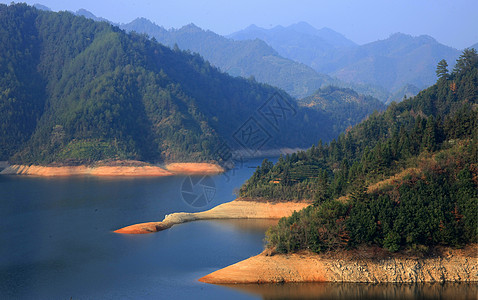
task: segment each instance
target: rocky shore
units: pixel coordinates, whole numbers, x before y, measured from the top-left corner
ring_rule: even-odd
[[[163,221],[159,222],[153,222],[137,224],[116,230],[115,233],[132,234],[142,234],[156,232],[169,228],[174,225],[197,220],[224,219],[279,219],[283,217],[291,215],[294,211],[298,211],[311,204],[307,202],[283,202],[277,203],[235,200],[230,202],[219,205],[207,211],[195,213],[183,213],[183,212],[166,215]]]
[[[403,254],[391,254],[383,250],[353,251],[345,251],[325,254],[321,255],[307,252],[290,254],[274,254],[267,250],[260,254],[202,277],[198,280],[205,283],[220,284],[280,283],[288,282],[292,283],[307,282],[346,282],[379,283],[391,282],[402,283],[433,282],[478,282],[478,245],[474,244],[461,249],[442,248],[434,256],[422,257]]]

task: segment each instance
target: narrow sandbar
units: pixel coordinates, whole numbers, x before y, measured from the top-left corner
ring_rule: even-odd
[[[279,219],[291,215],[294,211],[298,211],[311,204],[308,202],[281,202],[277,203],[237,200],[219,205],[207,211],[195,213],[185,213],[183,212],[166,215],[163,221],[159,222],[154,222],[142,223],[129,226],[116,230],[115,233],[132,234],[140,234],[156,232],[169,228],[174,225],[197,220],[226,219]]]

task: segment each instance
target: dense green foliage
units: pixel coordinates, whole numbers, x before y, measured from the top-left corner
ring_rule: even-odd
[[[27,141],[35,129],[37,121],[41,114],[44,106],[45,96],[42,78],[35,68],[40,58],[40,53],[38,47],[39,40],[35,23],[36,15],[32,10],[24,11],[20,14],[12,10],[0,9],[0,16],[0,140],[0,160],[4,159],[13,153]]]
[[[415,97],[398,104],[394,103],[382,114],[375,114],[327,145],[319,144],[305,151],[283,157],[274,165],[265,160],[241,189],[241,196],[271,199],[312,199],[316,205],[281,221],[278,226],[268,231],[269,244],[284,252],[307,248],[317,252],[340,246],[353,246],[359,244],[375,244],[395,251],[404,247],[413,247],[420,249],[439,244],[455,246],[478,241],[478,57],[475,49],[466,49],[457,61],[454,72],[441,76],[435,85],[421,92]],[[367,188],[404,170],[405,174],[372,190]]]
[[[318,138],[330,139],[335,134],[330,120],[325,113],[312,109],[298,107],[294,99],[276,88],[250,80],[232,77],[223,73],[196,54],[168,48],[143,35],[129,34],[105,22],[97,22],[65,12],[56,13],[38,10],[23,4],[0,5],[0,159],[21,163],[85,163],[106,159],[133,159],[153,162],[162,161],[189,161],[216,160],[215,149],[225,141],[233,151],[241,147],[234,143],[233,135],[249,117],[259,117],[258,110],[272,95],[279,94],[297,112],[273,130],[269,128],[271,139],[263,148],[307,147]]]

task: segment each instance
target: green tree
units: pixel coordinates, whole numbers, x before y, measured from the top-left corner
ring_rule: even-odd
[[[462,53],[456,63],[454,70],[455,73],[461,73],[466,71],[474,67],[478,64],[478,57],[477,50],[473,48],[466,48]]]
[[[436,73],[438,78],[441,79],[447,79],[449,75],[448,70],[448,64],[445,59],[442,59],[437,65]]]

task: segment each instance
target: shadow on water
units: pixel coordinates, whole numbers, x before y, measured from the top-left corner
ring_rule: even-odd
[[[449,283],[397,284],[392,283],[386,284],[341,283],[288,283],[284,284],[246,284],[226,285],[224,286],[266,299],[276,300],[281,299],[372,299],[376,300],[381,299],[452,299],[454,300],[477,299],[478,291],[478,283]]]

